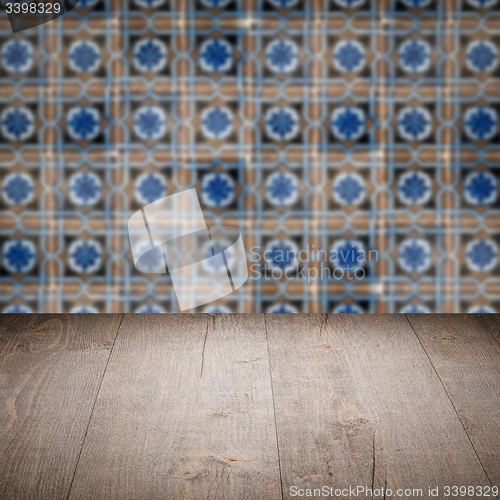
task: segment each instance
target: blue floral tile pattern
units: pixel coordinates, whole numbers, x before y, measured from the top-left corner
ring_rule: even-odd
[[[167,189],[167,183],[165,177],[156,172],[148,172],[138,176],[135,182],[134,190],[135,192],[135,197],[139,204],[146,205],[151,203],[165,196]]]
[[[464,116],[464,130],[469,139],[476,141],[489,141],[497,134],[498,126],[498,115],[496,110],[492,107],[472,107],[467,110]]]
[[[84,40],[75,42],[70,46],[68,57],[69,65],[74,71],[83,73],[95,71],[98,69],[101,61],[101,54],[98,45],[92,41]]]
[[[144,38],[135,43],[133,51],[133,62],[136,70],[140,72],[159,72],[165,69],[167,62],[167,47],[160,39]]]
[[[36,249],[34,243],[27,239],[12,239],[4,242],[2,249],[2,262],[4,267],[8,272],[15,273],[27,273],[33,270],[36,264]]]
[[[70,243],[68,247],[68,264],[70,269],[74,272],[80,274],[88,274],[96,272],[100,267],[102,263],[102,249],[100,243],[94,240],[76,240]]]
[[[398,119],[398,131],[402,138],[408,141],[422,141],[428,138],[432,131],[432,118],[430,112],[426,109],[422,107],[406,107],[399,112]]]
[[[156,106],[142,106],[134,112],[134,130],[136,135],[141,139],[145,141],[155,141],[164,137],[167,132],[167,115],[163,108]]]
[[[413,39],[405,42],[400,46],[398,54],[399,58],[399,62],[402,70],[410,74],[417,74],[424,73],[430,69],[431,65],[431,47],[429,43],[424,40],[419,40]]]
[[[428,241],[421,238],[413,238],[404,240],[399,247],[398,257],[400,266],[406,271],[412,273],[421,273],[429,269],[432,263],[432,250]]]
[[[333,60],[335,68],[339,71],[348,73],[355,72],[362,70],[365,64],[366,58],[365,49],[361,43],[351,40],[347,40],[337,43],[333,52]]]
[[[202,70],[211,73],[223,73],[231,70],[233,63],[233,48],[229,42],[222,39],[216,38],[214,39],[208,39],[201,44],[199,51],[199,63]]]
[[[299,197],[299,181],[296,175],[290,172],[276,172],[269,176],[265,184],[267,197],[271,204],[281,207],[290,206],[296,203]]]
[[[493,71],[496,67],[498,63],[498,50],[494,44],[485,40],[477,40],[469,44],[466,54],[466,58],[469,69],[473,71],[481,73],[486,72]]]
[[[469,174],[464,181],[464,195],[466,200],[469,204],[478,206],[483,205],[492,205],[496,203],[498,199],[498,187],[499,181],[493,174],[487,171],[477,171]]]
[[[342,205],[355,205],[361,203],[365,197],[366,193],[366,187],[364,179],[361,175],[352,173],[343,173],[345,174],[340,174],[335,178],[333,186],[333,195],[335,200]]]
[[[33,198],[35,189],[32,177],[24,173],[11,173],[5,177],[2,186],[2,194],[6,203],[14,205],[21,205],[29,203]]]
[[[231,204],[235,195],[235,184],[231,176],[226,173],[218,172],[214,172],[205,175],[202,180],[201,186],[202,198],[203,203],[208,207],[217,208],[225,207]]]
[[[33,45],[30,41],[21,39],[13,39],[4,44],[1,51],[1,59],[3,68],[8,72],[15,74],[25,73],[31,70],[34,64],[34,50]]]
[[[299,61],[299,50],[297,44],[290,40],[279,39],[272,42],[267,46],[266,53],[266,59],[268,68],[273,72],[278,74],[291,73],[297,69]]]
[[[70,200],[74,205],[83,207],[95,205],[101,197],[102,191],[102,185],[100,177],[94,173],[85,171],[74,174],[70,177],[68,185],[69,187],[69,196]]]
[[[296,110],[291,107],[272,107],[267,112],[265,118],[265,129],[268,137],[273,140],[278,141],[289,141],[297,137],[299,130],[299,116]]]
[[[401,202],[407,205],[423,205],[429,202],[432,196],[432,182],[430,176],[423,172],[412,170],[401,175],[398,182],[398,194]]]
[[[9,107],[4,108],[0,116],[0,123],[2,135],[5,139],[15,142],[20,141],[25,141],[33,136],[34,132],[34,125],[35,119],[32,111],[26,107]]]
[[[201,128],[204,136],[209,139],[225,139],[230,135],[233,129],[234,121],[233,115],[231,111],[228,107],[217,106],[213,107],[210,107],[204,110],[201,116]]]
[[[474,271],[479,272],[483,272],[490,271],[495,268],[498,260],[498,250],[497,246],[492,240],[480,239],[478,240],[474,240],[469,243],[466,248],[466,261],[469,268]]]
[[[180,310],[170,275],[139,272],[134,265],[127,233],[127,218],[148,204],[187,189],[195,188],[208,225],[234,226],[241,233],[247,253],[249,280],[241,289],[198,310],[214,313],[245,312],[404,312],[500,312],[500,57],[499,0],[327,0],[185,0],[132,0],[127,3],[83,0],[62,18],[21,33],[0,33],[0,312],[176,312]],[[150,273],[165,264],[148,261]]]
[[[362,137],[365,132],[365,125],[366,119],[365,114],[362,108],[350,106],[351,107],[340,107],[335,109],[332,114],[331,121],[332,133],[338,140],[345,141],[355,141]]]
[[[71,138],[77,141],[90,141],[94,139],[99,135],[101,128],[101,118],[99,110],[97,108],[86,106],[76,107],[69,110],[66,117],[67,132]]]

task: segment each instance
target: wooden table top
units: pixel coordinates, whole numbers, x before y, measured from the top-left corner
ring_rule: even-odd
[[[373,498],[398,498],[397,490],[422,489],[422,498],[431,498],[428,488],[439,488],[437,498],[446,498],[446,486],[475,486],[474,499],[500,483],[500,315],[395,315],[275,314],[221,315],[188,314],[172,315],[0,315],[0,499],[45,499],[193,500],[306,498],[307,489],[320,498],[372,498],[363,488],[375,489]],[[488,498],[499,497],[492,489]]]

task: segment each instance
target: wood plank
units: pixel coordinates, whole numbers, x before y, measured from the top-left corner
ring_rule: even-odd
[[[87,426],[122,315],[48,315],[8,315],[0,315],[0,498],[20,500],[25,499],[66,499],[68,494]]]
[[[484,325],[487,330],[496,340],[500,345],[500,314],[481,314],[479,315],[475,315],[475,317],[478,317]]]
[[[479,315],[471,314],[448,314],[420,315],[408,315],[409,320],[426,351],[458,413],[482,464],[492,484],[500,487],[500,345],[489,333],[497,333],[500,326],[499,316],[488,318],[483,318]]]
[[[428,498],[428,485],[440,488],[440,498],[444,498],[442,487],[446,485],[488,485],[488,481],[454,409],[425,353],[405,317],[400,315],[329,315],[326,322],[323,315],[266,315],[284,498],[293,498],[292,486],[304,489],[312,489],[327,486],[336,489],[364,487],[377,490],[385,489],[387,498],[396,498],[397,489],[423,489],[423,497]]]
[[[281,499],[278,457],[264,317],[257,315],[219,315],[187,314],[183,315],[126,315],[111,357],[96,405],[70,495],[70,499],[170,499]]]

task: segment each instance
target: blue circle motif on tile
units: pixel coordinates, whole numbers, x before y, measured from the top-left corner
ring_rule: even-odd
[[[423,40],[410,39],[402,44],[398,52],[398,57],[401,68],[407,73],[416,74],[423,73],[429,70],[431,66],[431,47],[429,43]]]
[[[32,201],[34,195],[35,189],[33,180],[31,176],[25,173],[11,173],[6,176],[2,185],[2,193],[4,200],[7,204],[18,205],[26,204]]]
[[[81,207],[91,206],[97,203],[101,197],[102,189],[102,182],[98,175],[92,172],[79,172],[74,174],[69,178],[68,191],[70,201],[75,205]]]
[[[223,8],[230,4],[232,0],[201,0],[201,2],[205,7],[218,9],[219,8]]]
[[[432,0],[401,0],[401,3],[405,5],[407,7],[411,9],[417,9],[427,7],[432,3]]]
[[[498,4],[498,0],[467,0],[467,3],[472,6],[479,9],[483,9],[490,8]]]
[[[233,179],[229,174],[222,172],[211,172],[203,176],[201,184],[201,190],[202,200],[205,205],[212,208],[220,208],[229,206],[233,202],[235,194],[235,184]]]
[[[496,244],[491,240],[481,239],[470,241],[466,247],[465,254],[467,265],[471,271],[482,272],[491,271],[496,266],[498,258],[498,249]]]
[[[101,118],[99,110],[97,108],[86,106],[79,106],[69,110],[66,116],[66,126],[68,134],[71,138],[77,141],[90,141],[94,139],[99,135],[101,128]]]
[[[339,174],[334,180],[332,190],[335,201],[342,205],[354,205],[359,204],[364,200],[366,193],[366,187],[365,182],[362,176],[358,174],[349,172]]]
[[[31,70],[34,64],[34,49],[32,43],[26,40],[20,39],[14,39],[5,43],[2,48],[1,55],[2,65],[7,72],[16,74],[25,73]]]
[[[299,182],[297,176],[290,172],[279,172],[272,173],[268,178],[265,185],[267,198],[271,204],[281,207],[291,206],[297,202],[299,195]]]
[[[233,65],[233,47],[228,41],[219,38],[204,40],[199,49],[199,64],[202,70],[211,73],[221,73],[230,71]]]
[[[208,139],[217,140],[224,139],[230,136],[233,129],[234,123],[233,112],[227,107],[217,106],[207,108],[202,112],[200,121],[203,135]]]
[[[159,72],[166,68],[167,62],[167,47],[162,41],[154,38],[145,38],[136,42],[133,49],[133,63],[136,70],[140,72]]]
[[[75,41],[70,47],[68,54],[68,59],[70,67],[77,72],[92,72],[98,69],[101,61],[101,54],[98,45],[94,42],[87,40]]]
[[[280,9],[291,8],[297,6],[299,2],[299,0],[266,0],[274,7]]]
[[[427,203],[430,201],[432,194],[432,181],[430,176],[426,173],[414,170],[403,173],[399,178],[397,186],[398,188],[398,196],[401,202],[407,205],[422,205]]]
[[[345,9],[353,9],[358,8],[363,5],[365,4],[365,0],[334,0],[334,4],[335,4]]]
[[[2,260],[4,268],[10,273],[14,274],[21,273],[27,273],[35,268],[36,260],[36,248],[32,241],[25,239],[12,239],[4,242],[2,250]]]
[[[335,268],[338,268],[348,272],[352,272],[365,266],[366,260],[366,251],[364,243],[360,240],[356,239],[340,239],[333,243],[329,257]]]
[[[361,43],[351,40],[345,40],[337,43],[333,51],[333,55],[332,55],[334,66],[338,71],[350,73],[362,70],[365,65],[366,59],[365,49]]]
[[[88,274],[96,272],[101,267],[103,255],[101,246],[98,241],[87,239],[80,240],[76,240],[70,243],[67,253],[68,257],[67,257],[69,268],[76,273],[81,274]]]
[[[145,141],[155,141],[164,137],[167,132],[167,115],[164,109],[158,106],[146,105],[137,109],[134,114],[134,120],[133,125],[135,134],[141,139]]]
[[[400,265],[403,270],[409,273],[421,273],[428,270],[431,266],[432,262],[432,250],[428,241],[421,238],[410,238],[403,241],[399,247],[398,256],[398,260]]]
[[[345,304],[340,304],[335,307],[334,308],[332,312],[338,314],[343,314],[364,313],[364,309],[362,307],[355,303],[347,303]]]
[[[4,138],[14,142],[25,141],[33,136],[34,132],[35,117],[31,109],[24,107],[8,107],[3,109],[0,118],[1,131]]]
[[[271,305],[267,308],[266,312],[269,313],[275,314],[280,313],[285,314],[289,313],[290,314],[294,314],[299,312],[297,308],[294,305],[286,303],[279,303]]]
[[[463,121],[465,133],[467,137],[474,141],[489,141],[498,133],[498,116],[497,111],[492,107],[478,106],[469,108],[465,113]]]
[[[297,244],[291,240],[283,239],[272,239],[266,245],[264,255],[264,261],[269,265],[271,270],[277,270],[284,274],[285,273],[290,270],[294,270],[298,264],[298,260],[299,250]]]
[[[463,193],[466,200],[469,204],[477,206],[480,205],[490,205],[496,202],[498,198],[498,180],[492,173],[485,171],[478,171],[468,174],[464,181],[464,188]]]
[[[281,106],[268,109],[265,115],[265,128],[267,136],[273,140],[282,142],[285,141],[289,141],[297,137],[299,132],[299,124],[300,120],[298,112],[294,108]]]
[[[165,4],[165,0],[134,0],[135,5],[145,9],[154,9],[159,7]]]
[[[283,74],[294,72],[298,67],[299,61],[299,49],[297,44],[291,40],[279,39],[273,41],[267,46],[265,55],[268,68],[274,73]]]
[[[432,115],[425,107],[405,107],[398,112],[398,132],[402,138],[408,141],[418,142],[429,138],[432,132]]]
[[[142,205],[147,205],[165,196],[167,191],[167,183],[164,176],[156,172],[147,172],[138,176],[134,184],[134,192],[136,200]]]
[[[487,72],[492,71],[497,67],[498,61],[498,52],[496,47],[492,42],[483,40],[472,41],[468,46],[465,57],[467,65],[471,71],[478,72]]]
[[[361,138],[365,132],[366,122],[365,112],[362,108],[353,106],[335,108],[332,114],[331,120],[332,134],[338,139],[342,141],[355,141]]]
[[[3,309],[3,313],[17,314],[24,313],[33,313],[33,309],[30,307],[24,304],[12,304]]]

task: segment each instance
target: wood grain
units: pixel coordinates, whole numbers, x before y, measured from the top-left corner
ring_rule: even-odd
[[[8,315],[0,315],[0,498],[9,500],[66,499],[68,494],[87,426],[122,315]]]
[[[500,345],[491,334],[500,335],[500,317],[495,315],[455,314],[445,314],[425,315],[411,314],[408,318],[440,378],[461,420],[481,462],[492,484],[500,487]]]
[[[263,315],[182,315],[146,315],[142,316],[126,315],[111,357],[93,415],[69,499],[118,499],[122,500],[185,499],[281,499],[278,458],[267,345]]]
[[[284,498],[291,498],[291,486],[314,489],[325,485],[337,488],[364,486],[370,488],[390,488],[394,494],[385,498],[396,498],[397,488],[421,488],[426,499],[428,485],[440,487],[441,495],[443,486],[452,484],[488,485],[488,480],[452,405],[423,349],[405,317],[401,315],[329,315],[326,322],[324,315],[266,315]]]

